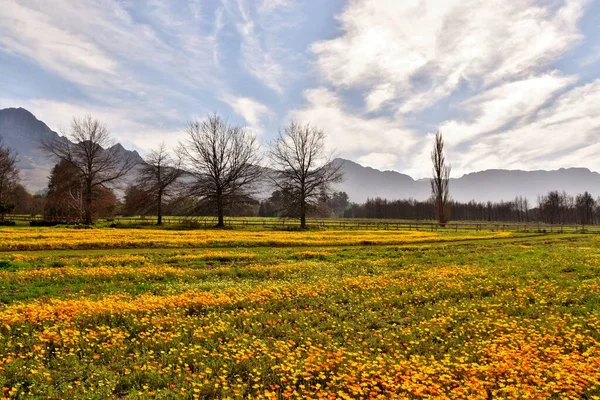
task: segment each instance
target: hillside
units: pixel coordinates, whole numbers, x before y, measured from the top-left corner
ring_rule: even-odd
[[[5,144],[15,150],[18,154],[17,166],[20,170],[22,183],[32,192],[37,192],[46,188],[49,174],[55,161],[39,148],[42,140],[60,137],[57,133],[53,131],[43,122],[39,120],[28,110],[21,108],[8,108],[0,110],[0,136]],[[121,144],[117,143],[107,150],[117,152],[123,155],[131,155],[140,160],[140,156],[137,152],[124,149]]]

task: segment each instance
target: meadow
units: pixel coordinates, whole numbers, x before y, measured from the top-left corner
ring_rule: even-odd
[[[100,399],[195,398],[559,398],[600,398],[600,236],[581,234],[540,234],[479,231],[384,231],[316,230],[312,231],[128,229],[0,228],[0,398]]]

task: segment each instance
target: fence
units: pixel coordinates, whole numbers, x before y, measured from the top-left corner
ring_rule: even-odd
[[[600,233],[600,225],[580,225],[525,223],[479,222],[461,222],[449,223],[443,226],[431,221],[358,220],[348,219],[309,219],[307,223],[309,227],[326,229],[359,230],[379,230],[460,231],[468,230],[473,231],[496,231],[519,232],[552,233]],[[298,226],[298,220],[292,219],[268,218],[249,218],[233,217],[225,220],[225,226],[236,227],[281,229],[292,228]],[[179,217],[167,216],[163,218],[163,225],[184,225],[198,227],[210,227],[216,225],[216,219],[212,217]],[[150,225],[156,223],[156,217],[116,217],[112,219],[98,219],[97,222],[104,223],[135,224]],[[42,221],[43,216],[7,215],[5,219],[19,222]]]

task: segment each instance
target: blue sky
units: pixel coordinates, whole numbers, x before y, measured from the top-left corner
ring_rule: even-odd
[[[179,1],[86,0],[70,1],[0,0],[0,107],[20,106],[27,108],[56,131],[67,125],[72,117],[88,113],[104,121],[111,129],[116,140],[143,153],[163,141],[175,148],[188,121],[214,111],[251,130],[266,144],[291,118],[313,124],[327,132],[328,145],[341,156],[381,169],[395,169],[418,178],[430,175],[429,153],[433,133],[439,129],[445,136],[454,176],[488,168],[541,169],[581,166],[600,171],[600,0],[351,0],[199,0]]]

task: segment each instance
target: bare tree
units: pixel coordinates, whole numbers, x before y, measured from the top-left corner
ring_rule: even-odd
[[[230,125],[217,114],[207,116],[206,120],[191,122],[185,130],[189,138],[180,144],[180,151],[186,163],[186,168],[194,181],[188,185],[190,195],[195,197],[217,215],[218,219],[217,227],[224,227],[224,217],[236,208],[243,206],[251,202],[255,193],[255,186],[262,177],[258,144],[255,137],[243,128]]]
[[[546,218],[546,222],[551,224],[560,223],[561,207],[562,201],[560,192],[556,191],[551,191],[545,196],[544,211]]]
[[[155,206],[157,218],[157,225],[162,225],[163,207],[163,200],[170,197],[173,189],[178,181],[183,176],[184,171],[181,167],[182,162],[181,157],[174,158],[167,150],[164,142],[162,142],[159,147],[151,151],[144,161],[138,165],[138,177],[136,181],[136,188],[149,194],[153,200],[152,206]]]
[[[432,191],[432,198],[434,202],[435,214],[439,224],[443,226],[450,220],[450,204],[449,181],[451,166],[446,164],[444,152],[444,143],[441,132],[437,132],[435,137],[434,146],[431,154],[431,158],[433,165],[433,177],[430,182]]]
[[[19,182],[19,172],[16,167],[17,155],[10,147],[3,145],[1,137],[0,140],[0,202],[6,201],[8,196]]]
[[[135,159],[129,155],[109,150],[113,143],[109,130],[104,124],[90,116],[79,119],[74,118],[67,130],[63,132],[63,137],[45,140],[41,147],[59,161],[65,161],[77,169],[80,178],[83,183],[84,205],[84,223],[89,224],[93,223],[93,192],[96,187],[104,187],[121,179],[135,166]]]
[[[325,135],[323,131],[312,126],[291,122],[270,145],[269,151],[272,167],[274,171],[271,177],[274,184],[286,197],[284,215],[300,218],[300,228],[306,229],[306,215],[318,205],[321,198],[331,190],[331,184],[342,181],[341,165],[333,165],[332,154],[325,151]]]
[[[577,195],[575,202],[579,220],[582,225],[591,224],[594,222],[595,213],[597,205],[596,201],[589,192],[586,191],[582,194]]]
[[[515,210],[517,214],[517,220],[520,222],[525,221],[525,223],[528,219],[529,215],[529,202],[527,198],[528,197],[520,196],[516,196],[514,202],[513,202]]]

